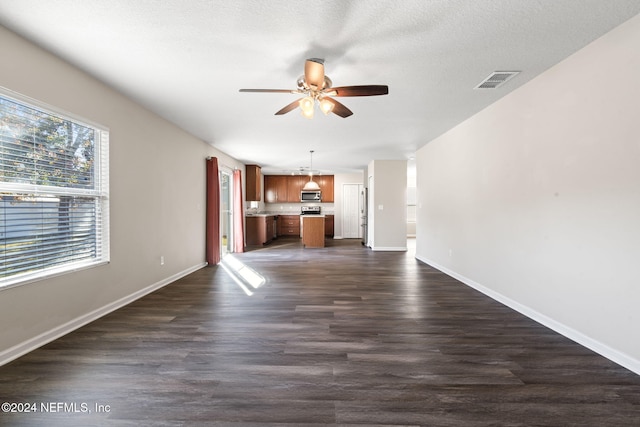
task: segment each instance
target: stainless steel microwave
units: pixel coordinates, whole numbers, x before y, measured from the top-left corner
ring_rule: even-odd
[[[321,191],[301,191],[301,202],[321,202]]]

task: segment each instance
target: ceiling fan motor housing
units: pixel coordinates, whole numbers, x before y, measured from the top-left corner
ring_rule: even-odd
[[[301,90],[307,91],[311,89],[305,80],[305,77],[306,76],[302,75],[298,78],[297,83],[297,87]],[[327,89],[332,87],[332,81],[329,77],[325,75],[324,77],[324,81],[323,86],[321,90]]]

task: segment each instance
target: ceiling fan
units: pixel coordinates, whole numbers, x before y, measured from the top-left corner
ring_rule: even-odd
[[[283,115],[300,106],[303,117],[312,118],[314,113],[314,108],[316,101],[324,114],[333,113],[344,118],[351,116],[353,112],[340,102],[336,101],[333,97],[344,97],[367,96],[384,95],[388,94],[388,85],[369,85],[334,87],[330,78],[324,74],[324,59],[310,58],[305,61],[304,74],[297,81],[297,89],[292,90],[282,89],[240,89],[240,92],[275,93],[284,93],[301,94],[305,96],[289,104],[274,114]]]

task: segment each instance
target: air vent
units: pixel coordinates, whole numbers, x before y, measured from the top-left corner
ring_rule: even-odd
[[[485,79],[477,86],[473,89],[494,89],[502,85],[519,73],[519,71],[495,71]]]

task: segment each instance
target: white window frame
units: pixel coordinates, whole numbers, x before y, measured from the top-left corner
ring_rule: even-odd
[[[94,199],[97,205],[93,218],[95,222],[96,255],[88,259],[67,262],[53,267],[47,267],[0,278],[0,291],[16,286],[110,263],[109,200],[109,129],[85,119],[52,106],[17,93],[0,86],[0,96],[22,105],[95,130],[94,155],[93,188],[79,188],[32,184],[27,183],[0,181],[0,193],[4,195],[27,195],[47,197],[63,196],[80,197]],[[4,250],[2,245],[4,241],[0,237],[0,251]]]

